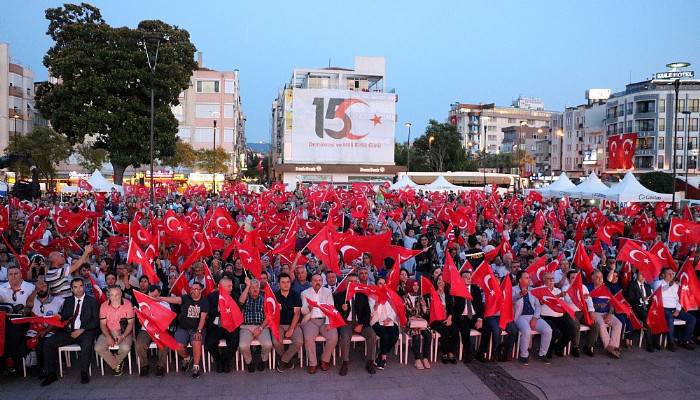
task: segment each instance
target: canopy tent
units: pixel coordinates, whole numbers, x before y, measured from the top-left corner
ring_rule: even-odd
[[[589,199],[593,199],[595,193],[602,193],[610,189],[599,179],[597,175],[593,172],[583,182],[578,185],[573,189],[566,191],[566,194],[573,198]]]
[[[420,188],[423,190],[432,191],[454,191],[469,190],[467,188],[450,183],[444,176],[440,175],[432,182],[430,184],[424,185]]]
[[[631,172],[627,172],[623,179],[615,186],[601,193],[594,193],[593,198],[613,201],[618,202],[670,202],[672,199],[672,194],[657,193],[646,188],[637,180]]]
[[[557,180],[551,184],[543,188],[535,190],[546,197],[562,197],[568,194],[566,192],[571,190],[576,187],[571,181],[568,177],[563,171]]]
[[[111,192],[112,189],[114,189],[121,193],[122,191],[123,193],[122,186],[113,184],[106,180],[99,170],[95,170],[87,181],[92,187],[94,192]]]
[[[65,185],[60,188],[60,192],[63,193],[76,193],[80,192],[80,188],[77,186],[71,186]]]
[[[400,175],[396,183],[390,185],[389,189],[393,190],[397,190],[407,188],[421,189],[424,187],[420,185],[419,185],[412,181],[408,175]]]

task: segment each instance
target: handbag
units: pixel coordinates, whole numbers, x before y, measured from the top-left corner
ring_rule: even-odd
[[[410,317],[408,327],[412,329],[425,329],[428,327],[428,323],[425,319],[417,317]]]

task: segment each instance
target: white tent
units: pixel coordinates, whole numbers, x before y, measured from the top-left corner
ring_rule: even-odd
[[[407,188],[422,189],[423,187],[424,186],[419,185],[412,181],[408,175],[400,175],[399,178],[396,183],[390,185],[389,189],[393,190],[397,190]]]
[[[535,190],[546,197],[562,197],[568,194],[566,192],[571,190],[576,187],[571,181],[568,177],[563,171],[557,180],[551,184],[543,188]]]
[[[61,187],[60,192],[63,193],[78,193],[80,190],[81,189],[77,186],[71,186],[65,185]]]
[[[454,191],[467,190],[468,188],[452,184],[444,178],[445,177],[441,175],[432,182],[430,184],[424,185],[420,188],[423,190],[432,191]]]
[[[671,194],[658,193],[650,190],[643,186],[634,176],[631,172],[627,173],[619,184],[601,193],[594,193],[592,198],[621,202],[669,202],[673,199]]]
[[[594,193],[603,193],[609,189],[598,177],[595,173],[591,173],[588,178],[574,188],[566,192],[570,197],[575,198],[590,199],[594,198]]]
[[[92,187],[94,192],[110,192],[113,188],[119,192],[123,192],[122,186],[113,184],[106,180],[99,170],[95,170],[87,181]]]

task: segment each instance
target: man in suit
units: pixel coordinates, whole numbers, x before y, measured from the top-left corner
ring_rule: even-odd
[[[512,300],[514,303],[514,319],[521,336],[520,338],[519,353],[518,359],[522,364],[527,365],[529,358],[529,348],[531,336],[531,330],[537,331],[540,335],[540,346],[538,358],[546,364],[550,363],[549,359],[546,357],[552,337],[552,329],[545,321],[541,319],[541,304],[535,296],[529,294],[530,278],[528,273],[523,270],[519,270],[516,277],[518,285],[513,287],[512,296]]]
[[[348,323],[339,328],[340,342],[340,350],[342,359],[342,363],[339,372],[341,376],[347,376],[349,360],[350,345],[353,334],[358,334],[364,337],[366,341],[367,353],[365,356],[365,367],[368,373],[372,374],[376,373],[374,362],[377,341],[377,337],[370,323],[371,317],[371,312],[368,299],[366,295],[362,293],[355,293],[352,299],[346,299],[346,291],[342,291],[334,294],[334,302],[336,308],[342,316]],[[348,281],[348,285],[357,284],[359,279],[356,274],[352,273],[347,276]]]
[[[240,329],[237,328],[230,332],[221,327],[221,321],[219,309],[219,295],[222,290],[231,297],[235,299],[239,298],[239,293],[234,289],[232,280],[228,275],[224,275],[219,282],[219,288],[211,292],[207,297],[209,304],[209,313],[207,313],[205,344],[205,348],[211,355],[215,363],[217,373],[229,373],[231,370],[231,365],[235,352],[239,345],[239,339]],[[225,342],[227,346],[219,347],[219,342],[222,338]]]
[[[650,299],[653,294],[651,287],[646,281],[642,271],[638,269],[635,281],[628,284],[625,295],[634,313],[638,319],[644,323],[646,320]],[[654,352],[654,339],[649,329],[648,328],[643,331],[646,344],[646,350],[650,352]]]
[[[46,386],[58,380],[55,372],[58,368],[58,348],[65,345],[78,344],[81,349],[79,363],[81,370],[81,384],[89,384],[89,369],[91,361],[94,357],[94,342],[99,328],[99,310],[97,300],[93,297],[85,295],[82,278],[74,278],[71,282],[72,295],[66,299],[60,312],[61,321],[67,321],[66,329],[56,331],[54,335],[44,341],[43,346],[44,362],[41,386]]]
[[[455,296],[453,300],[452,306],[448,313],[452,321],[452,327],[455,339],[460,334],[464,352],[462,360],[465,364],[469,363],[473,358],[473,352],[470,333],[472,329],[481,329],[484,311],[482,293],[479,287],[471,282],[471,275],[472,271],[465,269],[460,274],[464,282],[472,297],[472,300],[467,299]],[[458,342],[454,340],[455,352],[458,351]]]

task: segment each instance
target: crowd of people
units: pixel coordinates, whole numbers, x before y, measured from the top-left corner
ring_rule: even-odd
[[[531,357],[547,365],[560,357],[607,356],[618,360],[639,341],[647,351],[693,349],[700,340],[700,327],[696,326],[700,296],[699,271],[700,209],[675,210],[666,203],[622,204],[542,197],[534,191],[527,194],[500,193],[496,187],[456,193],[426,193],[360,184],[344,189],[323,184],[286,191],[280,183],[261,194],[248,193],[244,184],[230,184],[215,194],[198,187],[171,193],[160,191],[151,203],[147,190],[104,193],[80,193],[63,201],[49,193],[31,202],[10,198],[0,210],[0,313],[2,370],[7,374],[17,373],[23,363],[47,385],[57,380],[60,347],[72,344],[80,347],[79,363],[82,384],[90,382],[90,367],[97,354],[117,376],[122,374],[125,360],[133,349],[140,362],[140,376],[162,376],[173,359],[194,378],[200,377],[209,356],[217,373],[230,373],[239,353],[247,372],[263,371],[270,365],[281,373],[304,363],[308,374],[331,370],[337,352],[340,376],[348,373],[354,341],[364,341],[363,369],[371,375],[388,367],[395,346],[407,346],[417,370],[431,369],[435,363],[505,362],[515,360],[527,366]]]

